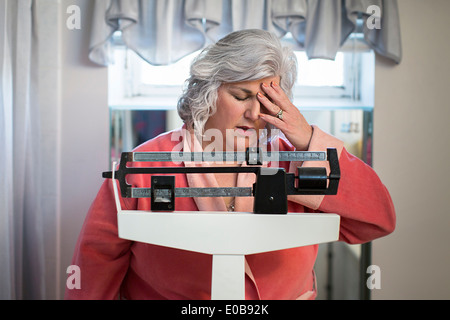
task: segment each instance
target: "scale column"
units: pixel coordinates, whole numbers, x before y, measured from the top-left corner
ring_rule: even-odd
[[[245,255],[227,255],[217,254],[213,255],[212,268],[212,279],[211,300],[245,300]]]

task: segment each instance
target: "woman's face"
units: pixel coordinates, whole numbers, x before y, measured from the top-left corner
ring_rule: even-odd
[[[268,113],[258,100],[257,93],[264,94],[261,88],[262,83],[269,85],[272,81],[278,83],[280,82],[280,76],[275,76],[257,80],[232,83],[225,83],[220,86],[218,90],[217,109],[216,113],[209,117],[205,125],[205,137],[211,136],[215,137],[208,142],[206,137],[202,142],[204,151],[213,140],[216,149],[220,148],[218,139],[218,135],[221,134],[223,150],[236,151],[243,151],[250,146],[256,146],[257,140],[260,134],[260,130],[265,128],[266,122],[259,118],[259,113]]]

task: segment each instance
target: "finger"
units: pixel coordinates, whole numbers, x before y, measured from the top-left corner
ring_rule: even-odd
[[[260,114],[260,118],[267,123],[271,124],[277,128],[281,130],[284,126],[285,125],[284,122],[276,117],[270,115],[264,114]]]
[[[278,113],[281,108],[277,105],[271,101],[265,96],[259,92],[257,94],[258,99],[260,102],[270,114],[274,116]]]
[[[263,83],[261,87],[266,95],[272,100],[275,105],[277,105],[284,110],[286,110],[290,104],[290,100],[289,99],[285,93],[277,83],[272,81],[269,85]]]

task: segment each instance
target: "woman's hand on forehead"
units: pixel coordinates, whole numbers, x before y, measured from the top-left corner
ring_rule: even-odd
[[[300,151],[307,150],[312,136],[312,128],[306,120],[298,108],[291,102],[289,98],[281,88],[277,82],[273,81],[269,83],[262,83],[261,88],[262,92],[258,92],[257,97],[260,102],[268,112],[268,114],[260,113],[261,119],[273,125],[282,131],[286,137],[295,148]]]

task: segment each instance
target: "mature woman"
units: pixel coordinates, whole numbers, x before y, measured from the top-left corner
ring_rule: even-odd
[[[325,151],[328,146],[338,149],[341,178],[338,194],[333,196],[288,196],[288,212],[332,212],[341,215],[340,240],[350,243],[363,243],[388,234],[395,229],[395,213],[389,193],[371,168],[345,150],[342,142],[308,123],[290,99],[296,76],[296,61],[292,51],[283,47],[275,36],[262,30],[245,30],[232,33],[203,51],[192,64],[187,87],[178,104],[179,115],[185,122],[182,128],[163,134],[137,147],[134,151],[198,151],[210,149],[241,150],[250,145],[258,144],[273,150],[275,144],[278,150],[298,150]],[[76,247],[72,263],[79,266],[82,273],[80,289],[66,289],[66,299],[114,299],[121,297],[128,299],[210,299],[212,257],[208,255],[134,242],[118,238],[117,232],[116,209],[110,181],[106,180],[102,186],[88,213]],[[314,268],[318,245],[304,247],[246,256],[246,299],[313,299],[316,295]],[[186,211],[253,211],[253,198],[201,198],[176,198],[176,209]],[[252,173],[231,174],[180,175],[176,180],[176,187],[252,186],[255,178]],[[124,199],[120,200],[123,208],[131,210],[150,210],[150,199]],[[326,166],[326,163],[309,162],[301,163],[280,163],[275,164],[295,173],[297,166]],[[148,187],[148,176],[134,175],[128,183],[138,187]],[[189,162],[153,163],[154,166],[197,166],[209,164]],[[245,165],[237,163],[215,163],[214,165]],[[275,128],[280,130],[280,134],[273,134]]]

